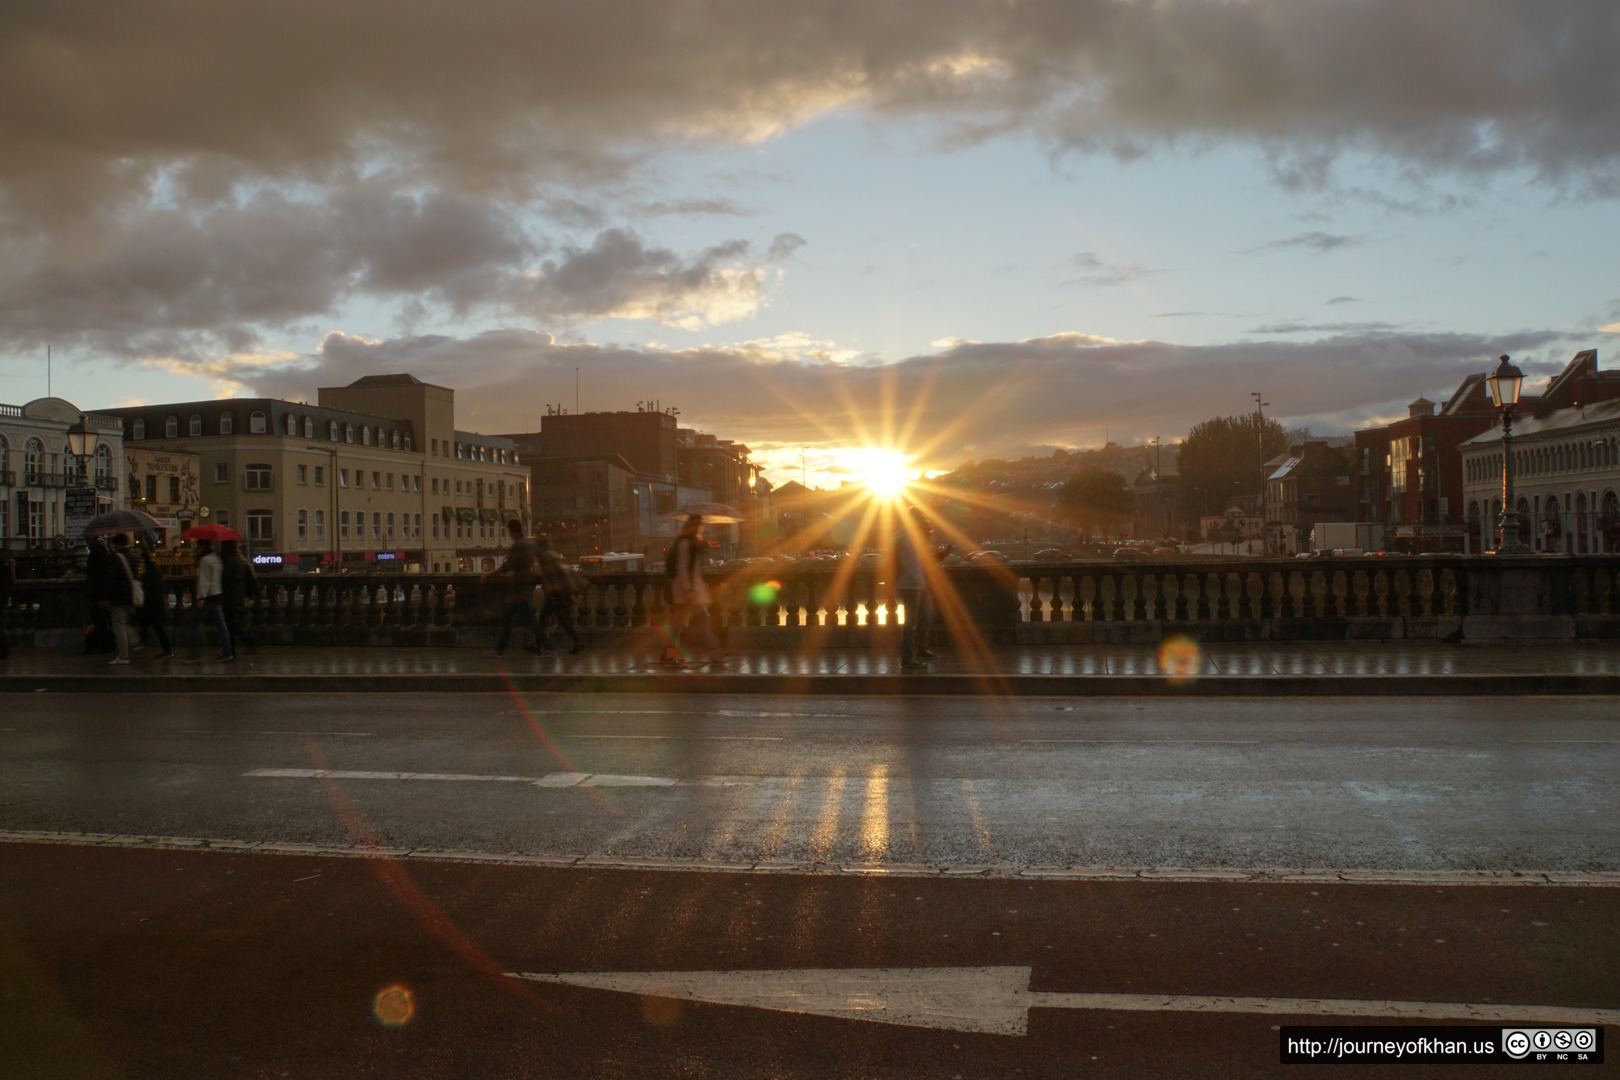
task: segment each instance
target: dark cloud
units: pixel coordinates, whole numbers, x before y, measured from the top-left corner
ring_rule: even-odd
[[[1486,370],[1500,352],[1511,352],[1532,379],[1552,374],[1569,359],[1558,335],[1536,331],[1491,338],[1451,334],[1342,334],[1302,343],[1263,342],[1192,348],[1161,342],[1118,343],[1077,334],[1010,343],[968,343],[891,364],[846,365],[804,358],[768,344],[675,351],[564,342],[544,333],[500,329],[469,338],[419,337],[378,341],[330,334],[316,356],[274,368],[244,363],[228,375],[256,393],[307,399],[315,386],[344,384],[366,374],[401,370],[456,390],[459,425],[491,432],[535,430],[546,401],[572,405],[577,368],[583,409],[630,409],[643,398],[679,407],[683,423],[792,457],[798,446],[894,440],[929,449],[925,464],[947,468],[969,457],[1004,456],[1028,445],[1095,445],[1106,428],[1116,441],[1178,437],[1202,419],[1247,410],[1249,390],[1262,389],[1278,420],[1323,431],[1345,431],[1371,420],[1404,414],[1405,404],[1421,394],[1443,399],[1469,374]]]
[[[1258,254],[1272,252],[1296,250],[1305,250],[1322,253],[1358,246],[1365,242],[1363,238],[1312,231],[1281,239],[1247,250],[1242,254]]]

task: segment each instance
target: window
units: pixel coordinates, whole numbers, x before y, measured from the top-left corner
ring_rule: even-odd
[[[422,534],[422,515],[418,513],[414,515],[414,537],[421,538]]]
[[[273,539],[273,512],[268,510],[250,510],[246,512],[247,536],[250,541],[261,543],[271,543]]]
[[[430,486],[432,494],[438,494],[439,486],[439,482],[437,477],[430,478]]]
[[[314,467],[314,479],[313,481],[315,486],[324,486],[324,472],[325,466],[318,465]]]
[[[227,463],[223,462],[218,462],[214,464],[214,483],[228,483],[229,479],[228,475],[229,467]]]
[[[373,471],[371,474],[371,489],[375,491],[380,489],[380,478],[381,474],[377,471]]]
[[[381,538],[381,512],[373,512],[372,517],[372,540],[378,540]]]
[[[346,469],[340,469],[338,472],[338,485],[340,489],[346,489],[349,485],[349,471]]]
[[[308,481],[308,465],[300,464],[296,466],[296,483],[300,485],[307,485]]]
[[[339,425],[337,421],[331,420],[328,426],[328,436],[330,441],[335,442],[339,441]]]
[[[146,436],[146,426],[144,418],[136,418],[133,424],[132,431],[132,438],[136,440],[144,440]]]
[[[324,511],[317,508],[314,512],[314,539],[318,542],[324,542]]]
[[[165,438],[176,438],[178,435],[178,417],[172,415],[165,418]]]
[[[313,439],[315,436],[315,423],[312,417],[305,417],[303,423],[303,437],[307,439]]]
[[[348,540],[350,537],[350,511],[342,510],[339,514],[339,535],[341,540]]]
[[[421,478],[419,474],[412,477],[412,491],[416,493],[421,493]]]
[[[395,538],[395,515],[392,511],[386,515],[386,523],[387,527],[386,534],[388,540],[391,541]]]
[[[372,431],[369,425],[363,425],[361,429],[361,441],[363,446],[372,446]]]
[[[222,526],[229,526],[231,522],[231,514],[229,508],[222,508],[215,511],[215,519],[216,523]]]
[[[398,431],[394,431],[390,433],[390,444],[392,449],[396,450],[400,450],[400,435]]]
[[[396,475],[391,472],[386,474],[386,490],[390,492],[394,490],[394,476]]]
[[[188,426],[188,434],[192,437],[197,437],[203,435],[203,417],[199,414],[192,414],[189,419]]]
[[[308,510],[300,508],[296,512],[296,532],[297,538],[300,543],[306,542],[308,538]]]
[[[167,477],[168,485],[168,503],[172,505],[178,505],[181,501],[181,495],[180,478],[174,474]]]
[[[251,434],[266,434],[268,429],[268,423],[266,414],[261,411],[255,411],[250,414],[250,423],[249,430]]]
[[[231,412],[227,411],[221,414],[219,418],[219,433],[222,435],[229,435],[233,433],[234,429],[234,417]]]
[[[285,419],[285,433],[289,436],[296,437],[298,433],[298,422],[296,417],[289,413]]]
[[[352,424],[345,424],[343,428],[344,436],[344,441],[349,444],[354,444],[354,429]]]
[[[431,448],[431,453],[433,456],[437,456],[439,451],[438,440],[435,438],[430,440]]]
[[[403,437],[403,449],[408,452],[413,449],[411,433],[407,431]]]
[[[272,470],[269,464],[258,463],[246,465],[244,471],[244,486],[247,491],[268,491],[273,490],[272,481]]]
[[[154,474],[148,474],[145,478],[144,486],[145,498],[148,503],[158,503],[158,477]]]

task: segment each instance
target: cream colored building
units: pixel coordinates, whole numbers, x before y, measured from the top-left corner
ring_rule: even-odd
[[[511,440],[454,429],[454,391],[397,374],[366,377],[344,387],[320,388],[316,405],[272,399],[234,399],[107,409],[104,414],[123,418],[125,439],[132,448],[195,453],[199,460],[197,521],[224,524],[247,537],[247,548],[260,567],[428,572],[478,572],[494,567],[507,543],[506,520],[529,520],[529,469],[519,463]]]
[[[124,454],[122,433],[117,419],[109,413],[92,413],[84,416],[88,428],[97,434],[97,445],[82,463],[69,452],[67,430],[78,422],[82,410],[64,399],[47,396],[21,405],[0,404],[0,549],[67,548],[69,493],[76,488],[92,490],[86,499],[92,513],[124,507],[120,470]]]

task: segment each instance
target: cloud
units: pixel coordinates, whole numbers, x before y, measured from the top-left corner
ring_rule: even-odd
[[[933,353],[886,364],[841,364],[829,343],[796,338],[689,349],[571,343],[532,330],[502,329],[463,338],[428,336],[378,340],[333,332],[312,355],[279,365],[244,359],[223,364],[211,374],[271,396],[308,400],[317,386],[346,384],[363,375],[401,370],[455,390],[458,427],[495,433],[537,430],[545,401],[572,406],[577,368],[584,410],[629,409],[646,398],[679,408],[682,423],[763,448],[803,447],[896,443],[921,452],[917,468],[950,468],[969,458],[1004,456],[1032,445],[1071,446],[1100,445],[1105,428],[1117,442],[1179,437],[1201,420],[1249,409],[1248,391],[1261,388],[1279,421],[1329,432],[1398,413],[1420,393],[1438,401],[1501,352],[1511,352],[1532,379],[1553,374],[1569,359],[1559,334],[1534,330],[1492,338],[1450,334],[1343,333],[1299,343],[1261,342],[1192,348],[1164,342],[1118,342],[1078,332],[1014,342],[958,342]],[[773,466],[789,473],[785,449]]]
[[[1072,262],[1081,272],[1079,276],[1065,280],[1060,284],[1087,287],[1107,287],[1121,284],[1166,272],[1162,269],[1150,268],[1106,259],[1093,253],[1086,252],[1073,255]]]
[[[1248,254],[1295,250],[1307,250],[1322,254],[1339,249],[1358,246],[1364,242],[1363,238],[1312,231],[1281,239],[1241,252]]]

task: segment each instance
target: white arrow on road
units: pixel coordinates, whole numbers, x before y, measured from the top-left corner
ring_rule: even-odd
[[[1620,1024],[1620,1010],[1528,1005],[1475,1004],[1402,1001],[1047,992],[1029,990],[1031,971],[1027,966],[930,968],[761,970],[690,972],[506,973],[513,978],[669,998],[965,1032],[1025,1036],[1029,1008],[1265,1014],[1288,1017],[1319,1016],[1584,1024]]]

